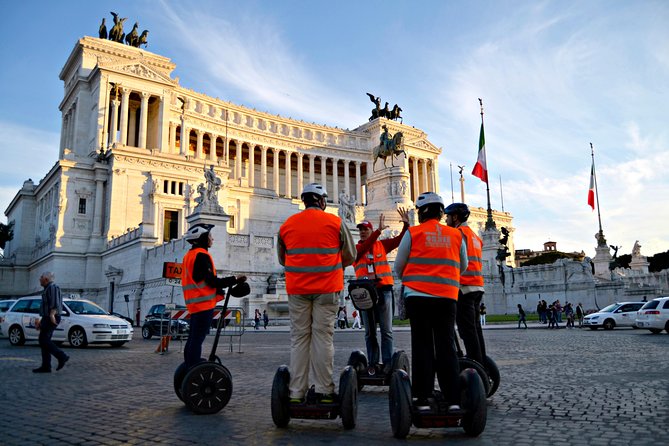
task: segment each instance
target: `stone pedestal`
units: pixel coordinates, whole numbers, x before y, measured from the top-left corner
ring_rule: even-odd
[[[593,260],[594,267],[595,273],[594,272],[595,277],[609,280],[611,277],[611,273],[609,267],[612,257],[610,253],[610,249],[608,245],[603,244],[599,244],[596,248],[596,254]]]
[[[499,270],[496,258],[500,245],[499,241],[500,237],[500,232],[495,228],[491,229],[485,229],[482,234],[483,245],[482,250],[482,271],[484,275],[499,276]]]
[[[629,266],[634,271],[638,271],[644,274],[649,274],[649,263],[646,256],[633,256]]]
[[[199,224],[209,224],[214,226],[210,232],[214,240],[213,245],[209,248],[209,252],[214,260],[214,264],[219,266],[225,265],[227,240],[227,223],[230,219],[229,215],[225,214],[219,205],[216,213],[209,213],[201,212],[197,207],[194,213],[186,217],[189,227]]]

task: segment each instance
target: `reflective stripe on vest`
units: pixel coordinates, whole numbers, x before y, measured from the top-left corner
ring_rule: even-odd
[[[372,261],[373,265],[374,274],[370,274],[368,270],[369,260],[367,256],[370,251],[366,252],[358,262],[354,263],[355,273],[357,278],[360,279],[372,276],[380,280],[374,284],[378,287],[385,286],[394,284],[391,268],[386,256],[386,252],[381,241],[377,240],[372,246],[371,253],[373,257]]]
[[[433,219],[416,226],[409,228],[411,239],[411,249],[403,273],[402,280],[403,284],[419,292],[453,299],[457,301],[460,283],[460,248],[463,236],[461,232],[456,229],[440,224],[437,220]]]
[[[290,294],[317,294],[337,292],[342,290],[344,285],[341,252],[341,218],[314,208],[309,208],[288,218],[280,229],[279,235],[286,249],[285,258],[286,291]]]
[[[482,240],[473,231],[469,226],[461,226],[460,228],[465,236],[467,246],[468,258],[469,263],[466,271],[462,275],[460,279],[461,285],[466,286],[484,286],[484,281],[482,273]]]
[[[194,313],[208,310],[214,308],[217,302],[216,289],[207,285],[205,281],[195,282],[193,279],[193,273],[195,261],[198,254],[203,254],[208,256],[212,266],[212,270],[216,272],[213,259],[208,251],[202,248],[196,248],[188,251],[184,257],[183,261],[182,280],[182,288],[185,302],[189,313]]]

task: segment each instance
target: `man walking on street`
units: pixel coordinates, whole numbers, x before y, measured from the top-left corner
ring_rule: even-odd
[[[305,186],[301,195],[305,210],[288,218],[280,228],[277,248],[279,263],[285,267],[286,290],[289,296],[289,309],[291,332],[291,340],[289,398],[291,404],[299,404],[303,402],[311,380],[315,388],[320,403],[333,403],[335,386],[333,381],[334,359],[334,348],[333,341],[335,320],[339,302],[339,295],[344,285],[344,268],[352,264],[355,257],[355,248],[351,233],[346,225],[338,216],[325,212],[327,193],[324,187],[316,182]]]
[[[518,310],[518,316],[519,318],[518,323],[518,327],[516,328],[520,329],[521,327],[521,323],[525,324],[524,325],[524,328],[527,329],[526,318],[526,314],[521,304],[517,304]]]
[[[41,319],[36,321],[36,327],[39,332],[39,343],[41,351],[42,360],[41,367],[32,370],[35,373],[51,373],[51,354],[59,361],[56,370],[61,370],[69,360],[69,356],[56,346],[52,340],[53,332],[61,321],[62,305],[62,299],[60,288],[54,282],[54,275],[50,272],[45,272],[39,277],[40,284],[43,288],[40,312]]]

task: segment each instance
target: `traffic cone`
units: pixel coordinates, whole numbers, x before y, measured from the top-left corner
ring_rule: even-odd
[[[160,343],[155,351],[155,353],[160,353],[168,351],[170,336],[162,336],[160,342]]]

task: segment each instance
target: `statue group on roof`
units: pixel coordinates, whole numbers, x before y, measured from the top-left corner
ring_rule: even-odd
[[[108,33],[105,20],[103,17],[99,29],[99,38],[104,39],[108,39],[115,42],[122,43],[138,48],[142,45],[148,45],[148,30],[144,30],[141,34],[138,31],[139,25],[136,21],[131,32],[126,35],[123,28],[124,23],[128,18],[120,18],[118,14],[112,11],[111,13],[113,17],[113,26]]]

